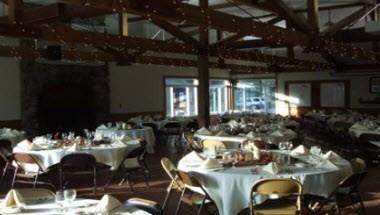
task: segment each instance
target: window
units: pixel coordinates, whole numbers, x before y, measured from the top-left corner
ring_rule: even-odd
[[[213,114],[222,114],[226,112],[228,112],[228,89],[229,81],[225,80],[210,79],[210,84],[209,88],[210,104],[210,113]]]
[[[234,88],[234,110],[237,111],[265,112],[271,113],[275,113],[275,79],[248,79],[244,80],[237,80],[236,84]]]
[[[198,79],[193,79],[165,78],[166,94],[166,115],[170,117],[179,116],[193,116],[198,114],[197,106],[198,96],[197,97]]]

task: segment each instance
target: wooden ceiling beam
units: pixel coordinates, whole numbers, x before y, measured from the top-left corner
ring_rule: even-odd
[[[9,0],[7,1],[8,7],[8,22],[15,24],[20,22],[20,21],[22,17],[23,5],[23,1],[21,0]]]
[[[72,4],[83,5],[115,10],[115,12],[120,12],[124,10],[129,10],[132,12],[148,17],[157,19],[181,21],[185,20],[193,24],[211,27],[219,30],[254,35],[275,42],[283,42],[291,44],[297,44],[308,45],[308,40],[307,35],[297,32],[270,25],[253,20],[236,16],[213,10],[204,10],[197,6],[182,3],[176,5],[177,9],[169,11],[169,9],[164,10],[160,8],[153,8],[153,6],[141,5],[137,0],[121,1],[112,1],[78,0],[63,0],[64,2]]]
[[[293,12],[293,9],[292,9],[285,3],[282,0],[270,1],[267,0],[266,3],[272,5],[272,8],[276,9],[273,12],[277,13],[277,15],[283,18],[287,21],[287,25],[292,27],[299,31],[306,32],[310,30],[310,28],[307,22],[305,17],[301,14],[297,14]]]
[[[319,0],[307,0],[307,9],[308,21],[310,28],[312,32],[310,33],[313,35],[315,35],[319,33]]]
[[[332,39],[342,42],[347,43],[366,42],[376,41],[380,41],[380,35],[378,34],[376,34],[365,32],[365,28],[356,28],[354,29],[349,29],[336,32],[333,36]]]
[[[335,24],[329,27],[322,32],[322,34],[327,35],[332,35],[336,33],[337,31],[341,30],[349,25],[363,16],[368,12],[368,10],[365,6],[357,11],[349,15],[341,20]]]

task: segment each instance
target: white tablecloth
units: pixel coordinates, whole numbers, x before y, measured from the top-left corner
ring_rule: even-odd
[[[272,175],[261,170],[261,166],[234,167],[226,169],[216,170],[207,170],[199,168],[200,167],[195,164],[186,160],[186,156],[178,162],[178,169],[185,171],[191,171],[195,173],[210,196],[215,202],[218,208],[220,215],[234,215],[244,208],[248,207],[250,198],[249,195],[251,188],[257,180],[265,178],[293,178],[301,182],[304,188],[304,193],[309,193],[327,196],[331,193],[341,180],[352,173],[352,171],[349,161],[341,160],[337,166],[323,167],[315,167],[299,168],[293,167],[292,173],[281,173],[276,175]],[[256,172],[251,172],[254,167]]]
[[[102,137],[112,138],[116,135],[118,136],[122,135],[126,135],[134,139],[139,138],[145,140],[147,144],[146,149],[148,153],[152,154],[154,153],[155,137],[153,129],[149,127],[144,127],[141,129],[129,129],[125,130],[121,129],[113,128],[100,129],[100,128],[96,129],[96,131],[95,136],[100,135],[104,136]]]
[[[9,140],[11,142],[12,146],[14,146],[18,143],[25,139],[25,133],[23,132],[18,133],[20,134],[8,134],[6,133],[0,134],[0,140],[3,139]]]
[[[111,166],[111,169],[117,169],[127,154],[132,150],[140,146],[140,144],[125,144],[123,145],[104,145],[93,147],[87,148],[83,148],[79,150],[73,151],[66,149],[58,148],[60,149],[51,149],[37,150],[25,151],[23,148],[15,147],[12,152],[25,153],[30,154],[34,156],[41,166],[43,168],[47,168],[55,164],[59,163],[61,159],[66,155],[76,153],[87,153],[92,155],[96,158],[97,162],[105,164]],[[36,165],[26,165],[25,167],[27,171],[36,171]]]
[[[44,202],[46,203],[30,204],[26,205],[20,212],[10,213],[8,214],[17,215],[49,215],[58,214],[62,208],[58,205],[53,202]],[[65,214],[91,214],[96,212],[96,204],[98,204],[99,200],[87,199],[78,199],[68,205],[64,205]],[[121,208],[117,208],[109,214],[122,215],[149,215],[150,213],[140,210],[133,208],[127,208],[124,206],[119,207]],[[0,207],[0,214],[6,214],[7,210]]]

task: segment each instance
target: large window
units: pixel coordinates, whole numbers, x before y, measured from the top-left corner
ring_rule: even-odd
[[[271,113],[275,112],[275,79],[248,79],[244,80],[238,80],[234,88],[234,111],[240,111],[261,112],[267,112]]]
[[[210,100],[210,113],[213,114],[222,114],[228,111],[228,91],[229,81],[225,80],[217,79],[214,79],[210,80],[209,92]]]
[[[193,79],[165,78],[166,94],[166,115],[171,117],[178,116],[192,116],[197,115],[198,112],[197,107],[197,103],[198,99],[197,95],[198,81],[197,79]]]

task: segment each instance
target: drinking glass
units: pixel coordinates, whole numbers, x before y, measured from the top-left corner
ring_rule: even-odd
[[[63,207],[65,200],[64,192],[62,191],[57,191],[55,195],[55,202],[59,207],[59,212],[63,214]]]
[[[281,149],[282,151],[287,149],[287,147],[286,142],[280,142],[278,148],[279,146],[280,151]]]
[[[64,197],[65,201],[69,203],[69,204],[73,202],[76,198],[77,194],[77,191],[74,189],[67,189],[69,190],[65,190],[64,193]]]
[[[286,148],[287,150],[291,150],[293,147],[293,145],[291,141],[287,141],[286,143],[285,141]]]

